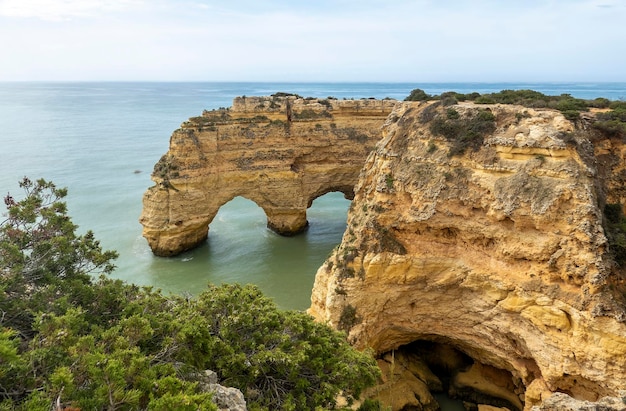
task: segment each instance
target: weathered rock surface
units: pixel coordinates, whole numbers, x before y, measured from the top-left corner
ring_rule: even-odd
[[[314,199],[332,191],[341,191],[351,200],[359,173],[368,154],[380,138],[380,128],[395,104],[395,100],[364,100],[306,99],[295,96],[277,94],[272,97],[240,97],[235,99],[231,108],[204,112],[202,116],[191,118],[171,135],[169,150],[155,166],[152,178],[156,184],[145,192],[140,221],[144,227],[143,234],[155,254],[165,256],[174,255],[196,246],[207,238],[209,225],[222,205],[238,196],[252,200],[264,210],[268,220],[268,227],[281,234],[290,235],[303,230],[307,227],[306,211]]]
[[[211,370],[205,370],[203,374],[197,376],[200,382],[200,388],[205,392],[213,393],[212,401],[216,403],[220,411],[247,411],[247,405],[243,394],[239,389],[232,387],[227,387],[219,384],[217,373]]]
[[[383,359],[390,350],[411,350],[422,342],[452,347],[472,359],[456,368],[431,367],[449,390],[471,391],[478,396],[505,400],[509,408],[529,409],[559,391],[577,400],[595,401],[604,396],[614,396],[626,386],[626,330],[623,307],[623,271],[614,258],[606,236],[605,202],[625,205],[624,143],[595,137],[582,120],[577,127],[556,111],[527,109],[517,106],[461,104],[446,108],[432,103],[399,103],[383,127],[383,137],[368,158],[357,185],[342,243],[317,272],[310,311],[317,319],[347,331],[350,341],[359,348],[372,347]],[[458,123],[467,120],[468,130],[457,134]],[[456,134],[456,140],[443,137]],[[482,117],[486,122],[472,123]]]
[[[626,411],[626,392],[622,392],[620,397],[604,397],[595,402],[591,402],[582,400],[577,400],[563,393],[555,393],[544,401],[541,405],[533,407],[531,411]]]
[[[209,391],[213,393],[213,399],[220,411],[247,411],[247,407],[245,399],[242,392],[238,389],[231,387],[227,387],[217,384],[210,384]]]

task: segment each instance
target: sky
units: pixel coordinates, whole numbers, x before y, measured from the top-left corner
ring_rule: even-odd
[[[210,81],[451,82],[626,81],[626,0],[392,0],[0,0],[0,81]]]

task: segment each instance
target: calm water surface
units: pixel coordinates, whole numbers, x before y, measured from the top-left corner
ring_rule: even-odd
[[[82,231],[92,229],[105,248],[117,250],[120,254],[114,276],[137,284],[154,286],[167,292],[198,294],[207,283],[236,282],[257,284],[282,307],[300,309],[308,308],[315,272],[332,249],[339,243],[344,229],[349,202],[339,193],[331,193],[316,200],[308,213],[310,228],[305,234],[290,238],[280,237],[265,228],[266,221],[262,210],[253,203],[238,197],[221,209],[211,226],[209,239],[203,246],[175,258],[167,259],[153,256],[141,235],[140,216],[142,193],[151,185],[150,174],[155,163],[167,150],[171,133],[186,119],[200,114],[202,110],[230,106],[234,97],[242,95],[268,95],[280,91],[296,93],[303,96],[349,98],[388,97],[402,100],[414,88],[421,88],[432,95],[452,90],[462,92],[492,92],[504,89],[534,89],[549,94],[569,93],[576,97],[626,99],[626,83],[517,83],[451,83],[433,84],[403,83],[0,83],[0,194],[21,195],[17,183],[24,175],[34,178],[43,177],[69,189],[68,203],[70,214]]]

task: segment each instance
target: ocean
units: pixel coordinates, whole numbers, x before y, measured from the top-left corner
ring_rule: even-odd
[[[138,222],[143,192],[151,185],[150,174],[154,165],[167,150],[171,133],[185,120],[207,109],[230,106],[235,96],[269,95],[279,91],[314,97],[361,98],[394,98],[402,101],[414,88],[420,88],[433,95],[447,91],[492,93],[505,89],[533,89],[551,95],[569,94],[581,98],[605,97],[614,100],[626,99],[626,83],[240,83],[191,83],[93,82],[87,83],[37,82],[0,83],[0,194],[10,193],[17,198],[22,196],[17,182],[24,176],[47,179],[69,190],[67,201],[70,215],[81,231],[93,230],[105,249],[116,249],[120,255],[113,277],[141,285],[149,285],[169,293],[197,295],[210,283],[235,282],[256,284],[281,307],[287,309],[306,309],[310,303],[310,295],[316,271],[330,252],[340,241],[344,230],[349,202],[339,193],[330,193],[316,200],[308,212],[310,229],[295,237],[281,237],[268,230],[262,210],[250,201],[238,197],[222,207],[211,227],[209,238],[202,246],[174,258],[154,257],[141,234],[141,226]]]

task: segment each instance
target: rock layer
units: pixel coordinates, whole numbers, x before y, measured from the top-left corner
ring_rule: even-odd
[[[396,100],[347,100],[302,98],[294,95],[277,94],[271,97],[237,97],[231,108],[203,112],[202,116],[191,118],[171,135],[169,150],[155,166],[152,178],[156,184],[144,193],[142,216],[143,233],[155,255],[172,256],[199,245],[207,238],[209,225],[222,205],[238,196],[252,200],[264,210],[268,221],[268,227],[281,234],[288,235],[300,232],[307,227],[306,211],[315,198],[332,191],[341,191],[350,200],[353,196],[353,189],[366,157],[380,137],[380,128],[395,104]]]
[[[473,359],[471,368],[451,370],[450,378],[479,395],[495,396],[519,408],[529,409],[557,391],[579,400],[596,401],[599,397],[615,395],[626,383],[626,331],[623,308],[623,269],[616,263],[606,235],[605,203],[625,204],[623,175],[624,143],[596,137],[582,120],[575,125],[556,111],[527,109],[517,106],[460,104],[448,108],[432,102],[399,104],[384,125],[382,139],[370,155],[359,178],[342,243],[317,272],[310,311],[318,319],[346,331],[354,346],[373,349],[381,358],[423,342],[449,346]],[[491,381],[473,385],[480,375]],[[497,381],[508,375],[506,384]]]

